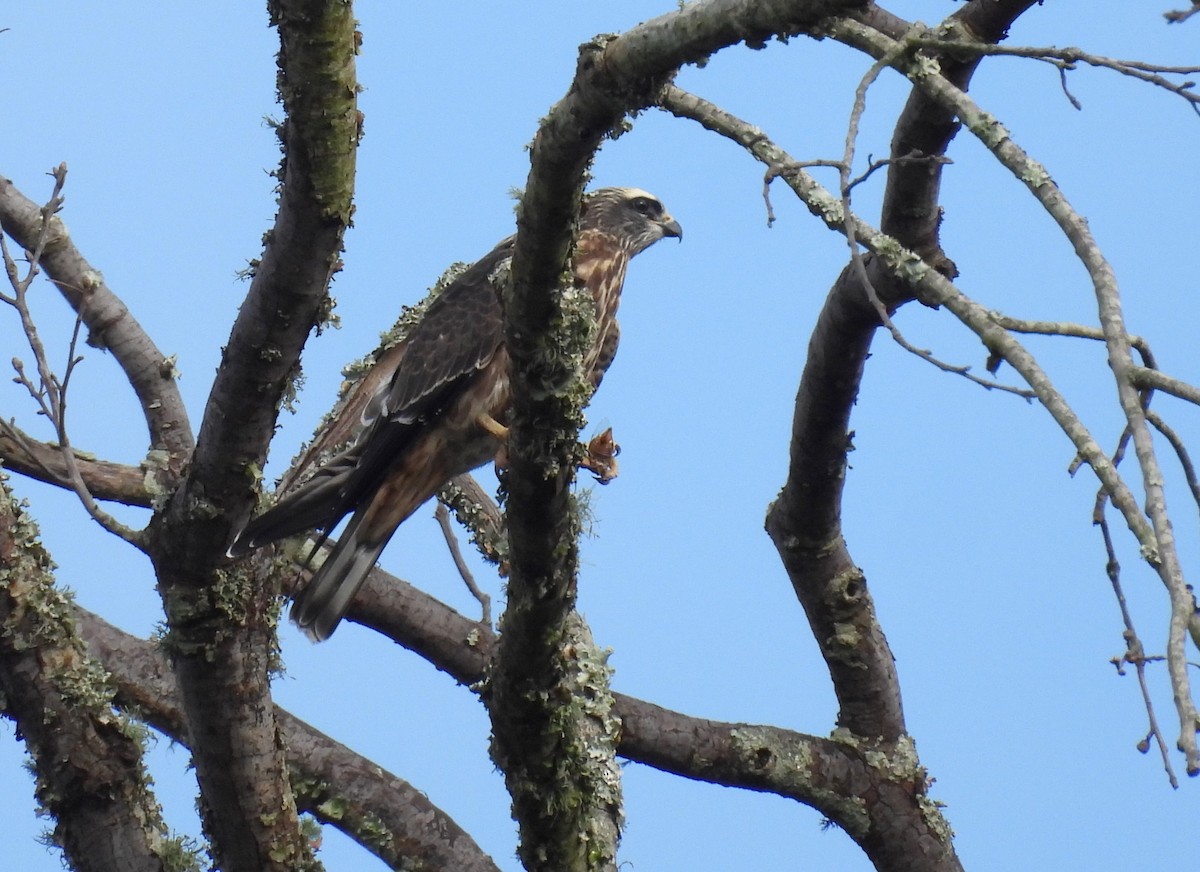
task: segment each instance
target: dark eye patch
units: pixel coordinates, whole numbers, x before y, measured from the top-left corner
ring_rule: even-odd
[[[661,211],[661,206],[658,202],[645,197],[638,196],[631,200],[631,205],[633,209],[643,216],[652,216]]]

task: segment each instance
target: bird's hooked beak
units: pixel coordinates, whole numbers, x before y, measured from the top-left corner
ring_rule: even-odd
[[[664,214],[659,221],[662,231],[663,237],[673,237],[682,240],[683,234],[682,227],[677,221],[668,214]]]

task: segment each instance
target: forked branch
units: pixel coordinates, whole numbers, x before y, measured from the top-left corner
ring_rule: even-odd
[[[1120,404],[1131,433],[1143,481],[1145,515],[1115,474],[1102,473],[1096,464],[1101,458],[1092,451],[1080,453],[1095,470],[1140,543],[1146,559],[1167,588],[1170,606],[1167,652],[1169,673],[1180,726],[1178,741],[1189,775],[1200,774],[1200,754],[1196,734],[1200,719],[1192,693],[1186,658],[1186,642],[1189,625],[1194,619],[1194,600],[1184,577],[1167,508],[1164,481],[1140,394],[1132,376],[1135,369],[1129,332],[1125,326],[1115,274],[1082,216],[1076,212],[1045,168],[1024,151],[995,117],[981,109],[968,95],[940,75],[937,59],[920,51],[920,35],[905,38],[911,49],[904,52],[902,43],[857,22],[841,19],[830,29],[833,37],[897,68],[928,96],[952,111],[1038,201],[1068,239],[1091,279]]]
[[[55,373],[29,307],[29,290],[41,269],[41,260],[51,239],[56,214],[62,209],[67,170],[65,163],[50,172],[55,181],[51,196],[41,208],[40,228],[33,246],[26,254],[27,268],[22,277],[4,236],[0,234],[0,249],[12,294],[0,293],[0,300],[16,310],[36,367],[36,382],[18,357],[11,358],[16,382],[25,388],[43,416],[51,423],[59,450],[63,477],[55,482],[74,491],[90,516],[108,531],[140,547],[140,534],[121,523],[98,506],[83,477],[69,438],[66,418],[69,382],[74,369],[82,359],[75,353],[83,314],[77,313],[62,378]],[[14,426],[6,425],[2,431],[11,438],[18,432]],[[50,466],[44,466],[45,472],[50,473]]]

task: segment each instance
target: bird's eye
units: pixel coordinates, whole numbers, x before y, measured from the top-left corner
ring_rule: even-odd
[[[648,216],[654,214],[658,205],[656,202],[645,197],[637,197],[632,200],[631,204],[635,211],[644,216]]]

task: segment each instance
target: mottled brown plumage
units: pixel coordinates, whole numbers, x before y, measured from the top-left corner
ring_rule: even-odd
[[[509,401],[508,356],[504,341],[504,316],[500,294],[513,247],[511,236],[451,282],[397,347],[384,352],[376,366],[395,368],[390,377],[374,371],[362,382],[374,392],[353,394],[343,408],[350,414],[362,414],[357,437],[304,483],[284,495],[277,505],[249,523],[229,549],[234,557],[278,539],[317,528],[326,536],[347,514],[353,515],[335,547],[294,600],[291,618],[315,640],[327,639],[346,612],[354,596],[397,527],[453,477],[493,460],[501,448]],[[680,227],[654,196],[635,188],[605,188],[585,196],[572,266],[577,282],[590,290],[596,303],[597,331],[585,364],[588,378],[597,386],[614,357],[620,332],[615,317],[629,259],[665,236],[681,237]]]

